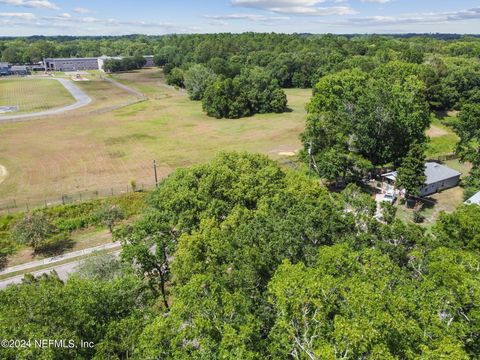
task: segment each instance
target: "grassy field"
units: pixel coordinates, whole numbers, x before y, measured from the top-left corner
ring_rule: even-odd
[[[36,112],[64,106],[74,103],[75,101],[69,92],[57,81],[49,79],[35,79],[9,78],[0,80],[0,106],[18,106],[19,110],[14,113],[16,114]],[[5,115],[9,115],[12,113],[6,113]],[[2,115],[0,112],[0,119]]]
[[[152,160],[157,159],[159,176],[164,177],[177,168],[207,161],[215,156],[221,150],[240,150],[260,152],[277,159],[282,157],[279,153],[294,151],[301,147],[299,136],[305,125],[305,105],[311,96],[311,90],[287,89],[289,102],[292,112],[281,114],[270,114],[235,120],[220,120],[207,117],[202,111],[200,102],[191,102],[185,93],[165,85],[162,73],[156,69],[116,75],[116,79],[145,93],[149,100],[127,106],[121,105],[136,100],[132,95],[100,79],[99,74],[92,74],[90,82],[76,83],[93,98],[91,105],[67,114],[28,122],[0,124],[0,164],[7,168],[9,175],[0,186],[0,203],[16,199],[18,203],[25,200],[33,201],[81,191],[116,188],[125,188],[131,179],[140,184],[153,184]]]
[[[430,129],[427,131],[427,135],[431,138],[427,148],[427,156],[438,156],[450,154],[454,152],[457,143],[459,139],[458,135],[454,132],[452,128],[442,124],[439,119],[435,118],[432,122]]]

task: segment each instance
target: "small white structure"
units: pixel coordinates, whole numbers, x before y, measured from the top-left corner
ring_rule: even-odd
[[[420,197],[424,197],[441,191],[447,189],[457,186],[460,180],[461,173],[446,166],[433,162],[427,162],[425,165],[425,174],[426,178],[425,185],[420,190]],[[387,189],[394,186],[398,175],[397,171],[382,174],[382,178],[386,179],[386,185]]]
[[[480,191],[474,195],[469,199],[466,202],[465,200],[465,204],[470,205],[477,204],[475,205],[480,205]]]

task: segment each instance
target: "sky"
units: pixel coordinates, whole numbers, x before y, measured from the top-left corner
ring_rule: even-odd
[[[349,33],[445,33],[480,34],[480,0],[276,0],[137,0],[133,1],[95,0],[0,0],[0,36],[57,35],[114,35],[137,34],[158,35],[172,33],[191,33],[240,32],[329,33],[345,34]]]

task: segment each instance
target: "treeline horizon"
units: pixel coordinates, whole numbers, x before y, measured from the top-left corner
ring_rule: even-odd
[[[312,36],[341,36],[349,38],[360,36],[376,36],[400,38],[425,37],[446,40],[455,40],[467,37],[472,37],[479,38],[480,34],[472,33],[414,33],[356,33],[322,33],[300,32],[289,33],[283,32],[262,32],[246,31],[244,32],[221,32],[199,33],[175,33],[150,35],[146,34],[136,33],[120,35],[36,35],[14,36],[0,36],[0,40],[22,39],[35,40],[53,40],[64,39],[68,40],[75,39],[101,39],[105,38],[110,39],[143,37],[158,38],[172,36],[208,35],[219,34],[241,35],[246,34],[268,34],[289,35]]]

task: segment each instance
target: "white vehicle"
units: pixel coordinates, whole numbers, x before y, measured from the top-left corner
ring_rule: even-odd
[[[396,200],[396,195],[394,191],[387,191],[382,201],[387,202],[391,204],[393,204]]]

